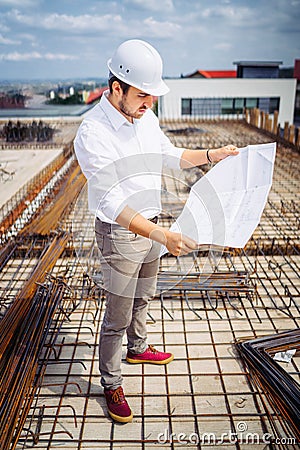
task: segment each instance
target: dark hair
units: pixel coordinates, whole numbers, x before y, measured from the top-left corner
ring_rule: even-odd
[[[115,76],[114,75],[110,77],[108,81],[110,92],[111,94],[112,92],[112,85],[114,81],[117,81],[120,85],[123,92],[125,94],[127,93],[130,87],[130,85],[129,85],[121,80],[120,80]]]

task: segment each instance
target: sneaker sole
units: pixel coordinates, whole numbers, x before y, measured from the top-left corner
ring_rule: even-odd
[[[159,365],[163,365],[167,364],[172,361],[173,361],[174,357],[174,355],[173,355],[168,358],[164,360],[159,361],[151,360],[133,359],[126,357],[126,361],[131,364],[145,363]]]
[[[117,415],[113,413],[109,410],[108,411],[108,412],[111,418],[116,421],[119,422],[123,423],[127,423],[132,422],[133,416],[133,414],[130,414],[132,415],[126,417],[120,416]]]

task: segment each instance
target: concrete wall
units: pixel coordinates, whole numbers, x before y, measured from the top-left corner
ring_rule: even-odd
[[[169,93],[163,97],[159,98],[159,117],[162,119],[177,119],[188,116],[181,116],[181,98],[227,98],[252,97],[256,98],[261,97],[280,97],[279,122],[282,127],[287,120],[291,124],[293,121],[294,107],[295,101],[296,83],[296,79],[200,79],[195,78],[193,79],[170,79],[164,80],[170,89]]]

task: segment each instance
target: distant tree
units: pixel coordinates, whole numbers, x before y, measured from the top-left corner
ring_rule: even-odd
[[[65,98],[63,98],[58,96],[54,97],[56,98],[50,99],[45,103],[50,104],[68,105],[81,104],[83,103],[82,95],[78,92],[75,92],[74,95],[71,95]]]

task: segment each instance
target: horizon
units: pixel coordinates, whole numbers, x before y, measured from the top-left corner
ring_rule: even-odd
[[[104,82],[108,80],[108,77],[95,75],[96,76],[87,75],[89,76],[85,76],[71,77],[72,76],[64,77],[57,77],[49,78],[51,77],[39,78],[0,78],[0,86],[3,82],[7,83],[11,83],[13,82],[18,83],[23,82],[21,83],[30,82],[57,82],[80,81],[93,81]],[[197,68],[193,71],[202,70],[210,72],[210,71],[235,70],[233,69],[213,69]],[[289,69],[290,70],[294,69],[294,65],[284,66],[280,64],[279,70],[285,70]],[[181,74],[177,76],[163,76],[164,79],[173,79],[182,78]],[[184,77],[189,74],[185,74]]]

